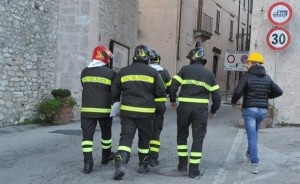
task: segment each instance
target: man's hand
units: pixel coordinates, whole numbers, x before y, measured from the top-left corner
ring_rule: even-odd
[[[177,106],[176,102],[172,102],[174,103],[170,103],[170,107],[174,110],[178,109],[177,108]]]
[[[209,118],[213,118],[217,115],[215,114],[210,112],[209,114]]]

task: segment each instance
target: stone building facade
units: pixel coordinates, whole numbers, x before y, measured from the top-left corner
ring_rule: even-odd
[[[289,123],[290,124],[300,124],[300,96],[297,91],[299,90],[300,76],[299,74],[300,70],[299,56],[300,40],[300,35],[299,31],[300,27],[300,21],[299,17],[300,7],[299,1],[292,0],[283,2],[287,3],[293,8],[293,16],[290,22],[284,26],[291,33],[291,41],[289,46],[285,49],[278,52],[278,60],[276,65],[277,52],[268,47],[266,40],[267,32],[275,26],[271,24],[268,18],[268,11],[271,5],[277,2],[282,2],[278,0],[270,0],[266,1],[255,1],[253,9],[253,21],[252,34],[251,38],[252,42],[250,52],[258,51],[264,55],[266,71],[278,84],[283,90],[283,95],[275,100],[275,106],[278,110],[276,123],[283,124]],[[272,99],[269,103],[273,104]],[[275,70],[275,66],[277,66],[277,71]]]
[[[50,95],[51,90],[55,88],[67,88],[71,90],[78,103],[75,109],[75,119],[79,119],[79,114],[81,95],[80,73],[90,60],[92,51],[95,46],[101,44],[109,47],[111,39],[128,46],[131,58],[136,44],[137,32],[137,28],[138,0],[47,0],[2,0],[0,4],[0,79],[0,126],[15,124],[26,119],[31,119],[36,118],[37,112],[37,106],[41,99]]]
[[[206,52],[206,57],[208,61],[206,67],[211,71],[215,72],[216,77],[221,87],[222,92],[225,92],[226,88],[227,73],[224,69],[224,54],[226,50],[237,50],[237,42],[239,46],[239,50],[246,50],[247,29],[249,30],[252,14],[249,9],[252,7],[253,0],[180,0],[166,0],[155,3],[151,0],[144,0],[139,2],[139,20],[138,24],[139,28],[138,43],[143,43],[148,44],[155,49],[161,54],[162,58],[161,64],[168,69],[171,75],[175,75],[179,71],[182,66],[190,64],[186,57],[189,51],[197,45],[203,47]],[[235,77],[233,71],[229,77],[230,85],[227,87],[232,91],[235,85]],[[237,34],[240,35],[239,40],[235,39]],[[230,25],[232,20],[232,30]],[[241,33],[244,29],[244,34]]]

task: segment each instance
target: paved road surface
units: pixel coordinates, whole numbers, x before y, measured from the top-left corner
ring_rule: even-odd
[[[223,104],[215,119],[209,119],[208,131],[204,142],[203,155],[201,166],[202,177],[194,179],[189,179],[186,173],[180,173],[176,170],[177,166],[176,135],[176,112],[168,109],[166,115],[164,129],[161,136],[161,145],[160,166],[151,169],[149,173],[145,174],[141,174],[137,173],[138,160],[137,149],[137,137],[135,138],[132,149],[131,158],[127,166],[127,172],[122,181],[114,181],[112,178],[114,170],[114,161],[106,165],[100,165],[101,157],[100,140],[99,129],[96,133],[94,147],[94,158],[95,164],[93,172],[89,175],[85,175],[82,171],[83,165],[83,156],[81,150],[81,131],[79,122],[75,122],[66,125],[45,127],[29,126],[16,126],[0,128],[0,183],[3,184],[58,184],[62,183],[66,184],[123,183],[157,183],[172,184],[176,183],[229,184],[242,184],[246,183],[267,184],[296,184],[300,183],[300,128],[292,127],[283,128],[261,129],[259,136],[259,152],[261,163],[260,173],[256,175],[246,172],[247,168],[243,160],[243,155],[246,149],[246,135],[244,129],[240,129],[236,126],[237,122],[241,115],[240,111],[232,109],[230,106]],[[113,150],[117,150],[120,130],[120,121],[115,119],[113,125]],[[189,146],[192,140],[189,139]]]

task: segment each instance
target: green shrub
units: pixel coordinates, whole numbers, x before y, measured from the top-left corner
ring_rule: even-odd
[[[77,103],[75,99],[76,98],[70,97],[66,98],[64,98],[60,99],[60,105],[63,106],[75,106]]]
[[[59,89],[53,89],[51,92],[51,94],[54,98],[59,99],[67,98],[71,97],[71,91],[67,89],[63,89],[61,88]]]
[[[60,105],[60,100],[56,99],[44,99],[40,104],[38,108],[39,116],[39,117],[41,120],[41,124],[53,124],[53,123],[55,120],[55,115],[58,113]]]
[[[54,89],[50,92],[53,98],[48,98],[41,101],[38,108],[39,116],[42,125],[43,124],[55,124],[60,121],[59,120],[59,114],[64,111],[64,108],[73,107],[76,105],[76,100],[71,95],[71,91],[67,89],[63,89],[59,88],[61,89]]]

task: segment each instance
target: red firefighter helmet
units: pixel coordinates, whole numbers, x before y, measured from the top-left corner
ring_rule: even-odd
[[[113,56],[112,52],[107,48],[104,46],[98,46],[93,50],[93,54],[92,59],[94,60],[98,60],[102,61],[107,64],[111,61],[110,60]]]

